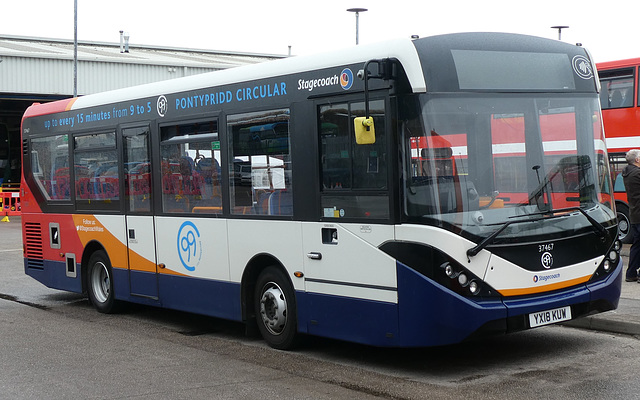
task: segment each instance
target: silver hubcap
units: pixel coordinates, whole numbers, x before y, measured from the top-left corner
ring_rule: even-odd
[[[287,319],[287,305],[285,296],[280,287],[272,282],[266,285],[260,300],[260,313],[264,325],[271,334],[278,335],[282,333],[286,325]]]
[[[92,290],[97,301],[101,303],[106,302],[110,294],[110,280],[107,268],[105,264],[101,262],[99,262],[94,265],[93,272],[91,278],[91,282]]]
[[[618,214],[619,237],[620,238],[624,238],[629,232],[629,226],[628,221],[624,215]]]

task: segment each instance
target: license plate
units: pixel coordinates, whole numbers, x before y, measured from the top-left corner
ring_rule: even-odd
[[[571,310],[570,306],[563,307],[529,314],[529,320],[531,328],[555,323],[557,322],[566,321],[571,319]]]

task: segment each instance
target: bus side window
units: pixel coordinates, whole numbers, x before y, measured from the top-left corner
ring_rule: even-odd
[[[600,71],[599,75],[602,88],[600,95],[601,109],[608,109],[632,107],[634,98],[634,69],[630,68],[623,68],[625,69]]]
[[[290,115],[289,109],[278,109],[227,116],[230,145],[229,170],[230,180],[229,184],[231,208],[231,213],[236,214],[269,215],[293,215],[289,121]]]
[[[82,209],[111,209],[118,208],[120,188],[118,158],[116,150],[116,138],[115,131],[109,132],[85,134],[74,136],[73,140],[74,148],[74,167],[75,181],[74,186],[77,208]]]
[[[204,121],[195,123],[172,125],[161,127],[161,186],[163,211],[169,213],[184,213],[217,214],[222,213],[222,200],[220,176],[220,142],[218,138],[218,121]]]

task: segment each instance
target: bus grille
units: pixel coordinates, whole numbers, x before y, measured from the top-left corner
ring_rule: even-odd
[[[27,267],[32,268],[43,269],[44,267],[43,247],[41,225],[38,223],[25,223],[25,235],[26,241],[25,246],[27,262]]]

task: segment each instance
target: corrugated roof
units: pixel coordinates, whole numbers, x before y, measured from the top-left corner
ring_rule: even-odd
[[[119,43],[78,41],[78,61],[109,62],[128,64],[139,64],[184,67],[211,68],[218,69],[244,65],[284,58],[284,55],[205,50],[199,49],[184,49],[168,47],[136,45],[129,45],[129,53],[121,53]],[[73,59],[74,44],[72,40],[0,35],[0,57],[5,56],[37,58],[54,58],[64,60]]]
[[[83,95],[219,70],[285,58],[283,55],[263,54],[195,49],[182,49],[169,47],[130,45],[128,53],[121,52],[120,43],[110,43],[79,41],[78,46],[78,71],[77,94]],[[74,90],[73,76],[74,44],[72,40],[0,35],[0,93],[5,97],[15,95],[42,95],[71,96]]]

